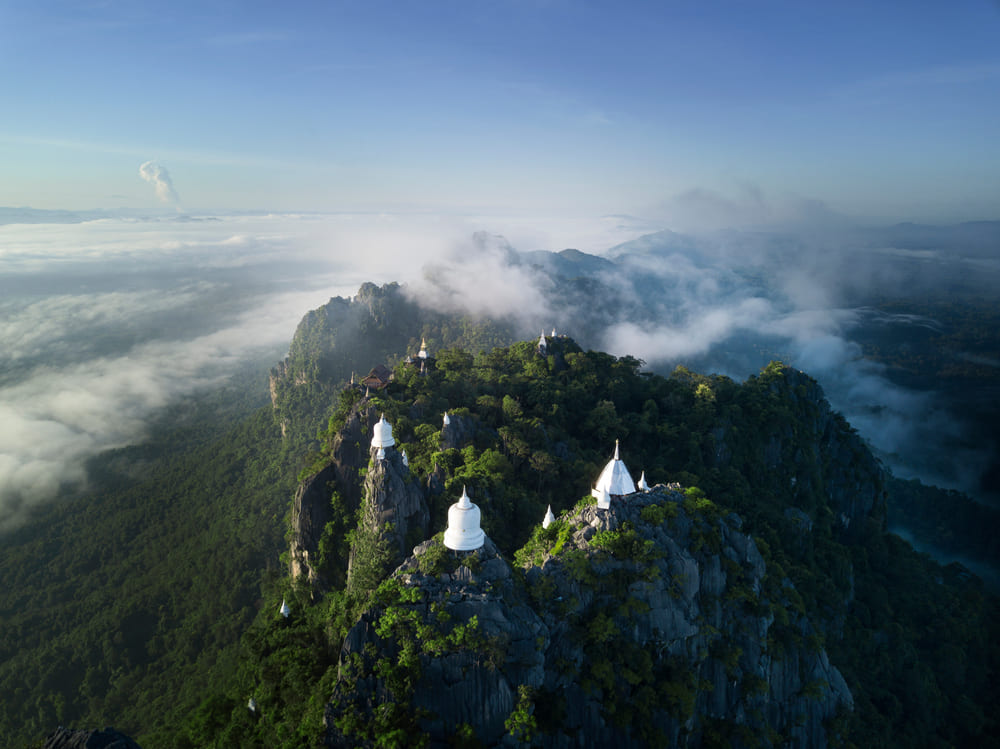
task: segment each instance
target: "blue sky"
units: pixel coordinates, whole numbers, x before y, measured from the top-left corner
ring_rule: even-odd
[[[0,4],[0,205],[79,209],[172,210],[139,175],[140,165],[153,159],[169,172],[183,210],[405,211],[546,216],[624,214],[669,221],[687,210],[720,222],[795,218],[804,207],[874,219],[944,221],[1000,217],[1000,4],[986,0],[943,2],[821,3],[783,2],[622,3],[551,0],[375,2],[20,2]]]

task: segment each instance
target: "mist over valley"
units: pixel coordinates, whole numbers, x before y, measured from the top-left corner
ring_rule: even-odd
[[[894,472],[995,502],[997,489],[996,370],[1000,354],[994,328],[1000,275],[992,248],[1000,247],[1000,224],[992,222],[951,226],[829,227],[705,231],[699,234],[649,230],[652,222],[622,216],[546,225],[528,221],[402,215],[265,215],[86,219],[73,222],[0,225],[0,287],[2,298],[0,401],[6,427],[0,457],[0,523],[9,528],[24,519],[24,510],[86,484],[85,461],[102,450],[143,440],[146,421],[166,405],[219,382],[249,359],[267,368],[281,357],[300,317],[332,296],[352,296],[363,281],[398,281],[422,307],[510,321],[525,339],[554,328],[588,347],[640,358],[650,370],[668,374],[677,365],[743,380],[775,358],[817,377],[834,407],[842,412]]]

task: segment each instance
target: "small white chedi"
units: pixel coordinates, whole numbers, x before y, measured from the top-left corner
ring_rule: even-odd
[[[546,514],[543,519],[542,524],[543,528],[548,528],[556,519],[551,509],[551,505],[549,505]]]
[[[391,424],[386,421],[383,413],[379,421],[374,426],[371,447],[376,448],[383,448],[393,446],[395,442],[393,437]]]
[[[444,534],[443,544],[448,548],[457,551],[470,551],[478,549],[484,545],[485,535],[480,526],[481,516],[479,507],[471,502],[464,486],[463,493],[459,501],[450,507],[448,513],[448,526]]]
[[[390,423],[386,421],[383,413],[379,421],[375,425],[373,431],[373,437],[371,443],[371,448],[377,448],[376,459],[381,461],[386,458],[385,448],[395,444]]]

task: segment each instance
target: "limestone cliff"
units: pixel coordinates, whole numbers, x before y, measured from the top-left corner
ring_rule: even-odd
[[[359,577],[363,588],[373,587],[384,574],[404,558],[417,541],[426,537],[429,523],[429,512],[424,492],[415,476],[403,462],[401,455],[394,447],[387,447],[382,457],[378,457],[376,448],[371,448],[371,461],[364,482],[361,516],[351,549],[348,573],[348,587],[357,588]]]
[[[783,504],[798,508],[814,522],[830,511],[839,530],[838,537],[845,541],[858,540],[863,523],[870,519],[883,529],[885,524],[885,499],[884,470],[862,439],[840,414],[833,410],[815,379],[793,368],[772,364],[754,381],[762,387],[746,390],[755,394],[742,402],[742,421],[728,416],[719,419],[711,430],[713,449],[709,463],[715,469],[735,468],[744,475],[752,477],[757,489],[781,500]]]
[[[60,727],[49,735],[41,745],[42,749],[141,749],[140,745],[128,736],[110,727],[100,730],[78,730]]]
[[[456,556],[435,539],[420,546],[377,591],[374,605],[348,633],[341,656],[341,678],[326,714],[327,746],[369,745],[375,736],[395,729],[426,732],[432,746],[445,746],[458,735],[474,735],[487,746],[515,745],[532,737],[537,745],[551,747],[697,746],[715,739],[733,745],[825,747],[839,711],[852,709],[852,696],[838,670],[832,667],[791,583],[768,572],[767,563],[734,514],[724,518],[709,500],[656,487],[651,493],[631,495],[605,511],[585,502],[546,529],[540,529],[519,555],[515,575],[490,542],[470,556]]]
[[[349,412],[342,427],[333,437],[329,463],[319,471],[301,482],[295,494],[290,521],[289,570],[292,579],[306,579],[315,590],[326,590],[331,583],[343,583],[346,573],[346,558],[339,569],[322,569],[319,561],[321,540],[324,533],[349,529],[361,504],[362,486],[360,475],[367,465],[372,428],[378,416],[365,400],[360,400]],[[330,529],[326,529],[331,522],[336,524]],[[335,494],[338,501],[335,506],[333,500]]]

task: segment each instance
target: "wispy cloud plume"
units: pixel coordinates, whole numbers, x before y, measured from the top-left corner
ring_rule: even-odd
[[[175,205],[179,204],[179,197],[174,187],[170,176],[166,168],[154,161],[146,161],[139,167],[139,174],[142,179],[152,184],[159,199],[163,202]]]

